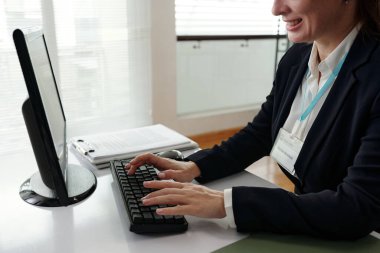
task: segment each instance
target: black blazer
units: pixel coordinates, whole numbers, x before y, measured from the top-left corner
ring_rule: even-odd
[[[284,172],[296,185],[296,194],[280,189],[272,189],[256,187],[233,187],[233,210],[238,231],[246,232],[265,231],[280,233],[299,233],[331,238],[341,238],[348,239],[361,237],[380,227],[380,42],[374,39],[359,33],[336,80],[307,136],[295,165],[295,169],[299,179]],[[214,180],[241,171],[253,162],[264,156],[269,155],[279,130],[283,125],[289,114],[292,103],[305,75],[311,50],[311,44],[297,44],[290,48],[280,62],[272,90],[257,116],[242,130],[222,144],[193,154],[188,159],[195,162],[201,169],[201,181]]]

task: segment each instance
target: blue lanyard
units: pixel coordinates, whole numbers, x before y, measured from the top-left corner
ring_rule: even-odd
[[[306,119],[317,104],[321,98],[331,86],[334,82],[340,71],[344,63],[348,53],[346,53],[339,62],[326,82],[322,87],[301,116],[300,117],[300,121],[302,121]]]

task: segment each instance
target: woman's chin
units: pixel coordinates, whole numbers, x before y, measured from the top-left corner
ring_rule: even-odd
[[[306,43],[311,41],[309,40],[304,36],[300,36],[300,35],[289,32],[288,31],[288,36],[287,34],[289,41],[290,41],[294,43]]]

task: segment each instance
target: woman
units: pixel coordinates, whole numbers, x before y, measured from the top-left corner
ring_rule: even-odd
[[[200,151],[188,157],[189,162],[177,162],[147,154],[136,157],[127,167],[132,175],[137,166],[149,162],[162,170],[159,176],[164,179],[173,179],[178,182],[146,182],[145,187],[162,189],[146,196],[142,201],[146,205],[168,203],[177,205],[173,207],[158,209],[157,213],[163,215],[182,214],[213,218],[228,217],[232,226],[236,226],[238,231],[250,232],[259,231],[268,231],[280,233],[299,233],[331,238],[351,239],[361,237],[380,227],[380,83],[379,0],[275,0],[272,11],[274,15],[281,15],[286,24],[289,39],[296,43],[286,54],[280,62],[272,90],[257,116],[245,128],[225,142],[211,149]],[[241,171],[251,163],[269,154],[277,161],[283,171],[296,185],[295,194],[281,189],[271,189],[255,187],[234,187],[221,192],[188,183],[195,178],[201,181],[213,180]]]

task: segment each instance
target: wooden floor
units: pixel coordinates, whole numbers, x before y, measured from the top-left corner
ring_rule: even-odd
[[[262,178],[266,179],[266,180],[275,184],[282,188],[293,192],[294,188],[293,184],[283,173],[277,166],[258,166],[254,169],[253,173]],[[206,148],[210,148],[215,145],[221,143],[221,141],[226,140],[235,133],[241,129],[239,128],[235,128],[233,129],[229,129],[221,131],[207,133],[198,135],[190,136],[190,138],[199,144],[202,149]]]

